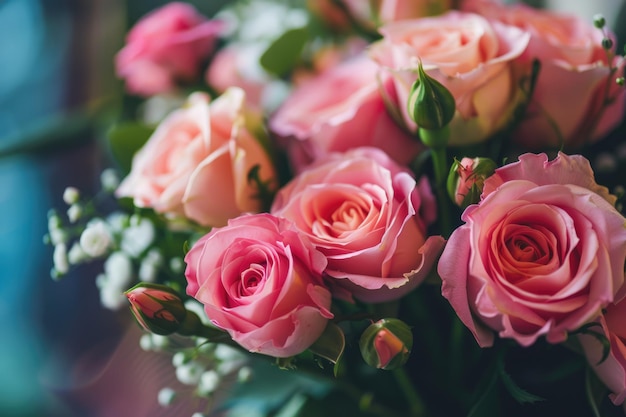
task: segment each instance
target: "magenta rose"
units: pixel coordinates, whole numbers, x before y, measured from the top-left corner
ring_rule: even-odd
[[[590,331],[599,331],[607,337],[610,343],[610,352],[606,360],[601,362],[604,351],[602,344],[592,335],[580,335],[579,339],[589,363],[599,377],[612,393],[610,397],[615,405],[622,405],[626,408],[626,319],[626,298],[615,304],[610,304],[599,319],[599,327],[591,327]]]
[[[378,90],[377,74],[378,66],[364,55],[360,55],[331,68],[297,88],[270,119],[269,126],[273,133],[284,140],[295,172],[301,171],[306,165],[330,152],[340,152],[363,146],[371,146],[381,148],[400,164],[408,164],[419,152],[421,148],[419,142],[402,130],[387,113],[383,99]]]
[[[504,126],[511,120],[511,113],[518,103],[518,89],[519,75],[515,63],[528,45],[529,35],[518,28],[497,22],[491,22],[477,14],[452,11],[441,16],[399,21],[387,24],[380,29],[383,39],[372,46],[371,55],[380,66],[382,75],[393,80],[397,99],[394,103],[408,128],[415,131],[416,126],[409,114],[407,103],[411,87],[417,77],[418,64],[421,59],[425,71],[449,90],[456,100],[456,113],[450,125],[452,131],[449,144],[454,145],[470,144],[485,140]]]
[[[263,203],[258,197],[259,190],[256,184],[248,179],[249,172],[259,166],[259,178],[270,185],[274,183],[275,173],[273,163],[258,140],[248,129],[244,103],[245,99],[243,91],[233,87],[210,104],[208,96],[202,93],[193,93],[184,107],[172,113],[162,121],[148,141],[134,156],[130,173],[122,182],[116,192],[117,197],[132,197],[136,206],[152,208],[171,217],[189,219],[199,224],[209,226],[221,226],[226,224],[227,220],[244,212],[259,212],[263,207]]]
[[[227,331],[235,341],[248,350],[276,357],[289,357],[302,352],[315,342],[324,330],[328,320],[334,316],[330,313],[331,295],[323,283],[321,274],[326,265],[326,258],[288,221],[265,213],[253,215],[243,215],[230,221],[224,228],[215,228],[196,242],[186,256],[187,293],[204,304],[206,314],[215,325]]]
[[[464,8],[480,13],[490,19],[497,20],[520,28],[531,35],[530,43],[522,58],[527,61],[537,59],[542,63],[529,110],[515,135],[516,141],[525,146],[536,148],[548,146],[559,147],[562,139],[570,147],[577,147],[605,136],[618,126],[623,117],[626,91],[614,81],[623,72],[626,61],[621,55],[615,55],[615,47],[611,48],[610,61],[602,46],[603,32],[588,22],[575,16],[551,11],[535,9],[522,4],[507,5],[491,0],[465,0]],[[618,69],[615,73],[611,71],[610,66]]]
[[[494,175],[486,179],[480,203],[469,206],[461,216],[465,224],[453,232],[439,261],[438,270],[443,282],[442,291],[463,323],[471,330],[480,346],[491,346],[496,331],[500,337],[512,338],[525,347],[544,334],[550,343],[559,343],[565,340],[570,332],[595,319],[606,306],[624,295],[624,262],[626,258],[626,220],[614,207],[616,199],[608,193],[607,189],[596,184],[588,161],[582,156],[561,154],[551,162],[545,154],[522,154],[517,162],[497,169]]]
[[[278,192],[271,210],[273,214],[290,219],[328,259],[328,265],[325,272],[336,286],[336,295],[343,296],[350,294],[363,301],[374,302],[396,299],[416,287],[430,271],[443,247],[444,239],[439,236],[427,236],[427,226],[435,220],[436,213],[433,195],[425,179],[417,183],[411,174],[394,162],[381,150],[373,148],[359,148],[342,154],[338,153],[330,154],[301,173]]]
[[[198,76],[203,62],[212,52],[216,38],[223,29],[223,21],[209,20],[199,14],[192,5],[180,2],[172,2],[152,12],[144,17],[129,31],[124,48],[116,55],[116,67],[117,75],[126,81],[127,90],[132,93],[147,96],[173,90],[177,81],[189,81]]]

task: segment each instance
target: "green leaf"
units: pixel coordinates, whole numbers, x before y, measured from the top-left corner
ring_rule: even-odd
[[[270,45],[260,58],[260,63],[267,72],[280,76],[287,74],[296,64],[300,58],[301,53],[309,37],[308,30],[304,27],[289,29],[285,32]]]
[[[545,399],[539,396],[530,393],[517,385],[517,384],[505,370],[503,356],[501,356],[498,361],[498,373],[502,381],[504,386],[510,394],[515,400],[521,404],[531,404],[537,402],[544,401]]]
[[[345,349],[345,336],[342,329],[337,325],[335,323],[329,322],[324,332],[318,339],[309,349],[314,354],[326,359],[335,364],[335,375],[338,369],[337,365]]]
[[[134,155],[147,141],[152,134],[154,130],[153,128],[143,124],[130,122],[121,124],[115,126],[109,131],[108,135],[111,152],[118,163],[120,168],[124,174],[130,172],[132,164],[132,159]]]

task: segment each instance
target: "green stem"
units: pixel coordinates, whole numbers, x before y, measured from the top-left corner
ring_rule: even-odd
[[[409,404],[411,415],[415,417],[423,416],[425,407],[421,397],[408,376],[404,367],[398,367],[392,371],[396,380],[406,399]]]
[[[446,191],[446,184],[449,168],[447,162],[447,151],[445,147],[436,147],[431,149],[431,152],[433,160],[436,188],[436,192],[441,230],[442,235],[446,238],[452,233],[450,218],[450,209]]]

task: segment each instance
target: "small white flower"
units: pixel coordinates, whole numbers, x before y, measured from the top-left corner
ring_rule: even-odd
[[[120,251],[116,251],[111,254],[104,263],[104,271],[108,280],[107,285],[125,289],[133,281],[133,268],[132,263],[128,255]]]
[[[200,381],[200,379],[203,374],[204,370],[204,365],[196,361],[189,361],[177,367],[176,368],[176,376],[179,381],[184,384],[189,385],[197,385]]]
[[[127,305],[128,303],[127,299],[123,292],[124,290],[118,287],[110,285],[103,285],[100,289],[100,301],[102,306],[110,310],[118,310]]]
[[[56,272],[62,275],[67,273],[69,270],[69,266],[67,254],[67,249],[65,243],[60,243],[55,246],[53,254],[53,261]]]
[[[70,223],[74,223],[79,220],[82,215],[83,211],[83,210],[82,206],[78,204],[73,204],[68,208],[67,212],[67,215],[70,222]]]
[[[199,412],[195,412],[191,417],[206,417],[205,415]]]
[[[144,334],[140,337],[139,344],[141,349],[145,351],[151,351],[153,348],[152,338],[150,334]]]
[[[155,350],[167,348],[169,344],[169,338],[166,336],[162,335],[152,334],[151,337],[152,337],[152,341],[153,347]]]
[[[158,274],[158,266],[151,262],[148,262],[144,259],[140,265],[139,272],[138,271],[139,280],[145,282],[154,282]]]
[[[99,219],[88,224],[86,228],[82,233],[79,240],[83,251],[88,255],[95,258],[105,254],[112,243],[112,237],[106,225],[102,220]]]
[[[171,270],[175,273],[182,273],[184,269],[185,264],[182,258],[180,257],[174,257],[170,259],[169,264]]]
[[[189,357],[186,353],[182,351],[177,351],[172,357],[172,362],[173,366],[178,367],[183,365],[187,362],[188,362],[190,358]]]
[[[174,402],[176,397],[176,393],[173,389],[169,388],[164,388],[159,391],[158,396],[158,402],[161,406],[165,407],[170,405]]]
[[[77,188],[73,187],[67,187],[64,191],[63,196],[63,200],[66,204],[71,205],[76,203],[79,199],[80,194]]]
[[[87,255],[83,250],[80,244],[78,243],[74,243],[70,249],[68,253],[68,259],[70,263],[71,264],[75,265],[80,263],[84,261],[89,258]]]
[[[199,394],[205,396],[212,393],[219,387],[220,379],[220,375],[213,370],[208,370],[201,375],[199,384],[198,385],[198,390]]]
[[[245,355],[241,351],[227,345],[223,344],[218,344],[215,350],[215,357],[222,361],[237,361],[245,359]]]
[[[129,223],[130,216],[128,214],[121,212],[113,212],[105,219],[110,229],[114,233],[122,233],[123,230],[128,227]]]
[[[131,226],[126,229],[122,232],[122,237],[121,246],[122,250],[134,257],[137,257],[151,245],[155,237],[155,228],[153,224],[149,219],[136,216],[132,216],[130,220]]]
[[[248,366],[244,366],[239,369],[238,374],[237,380],[242,383],[249,382],[251,379],[253,375],[253,369]]]
[[[100,178],[101,185],[104,190],[108,192],[113,192],[119,185],[120,181],[118,176],[115,170],[111,168],[107,168],[101,173]]]
[[[65,243],[69,240],[69,236],[67,232],[63,229],[59,228],[55,228],[57,229],[53,229],[49,230],[49,232],[50,242],[55,246],[59,244]]]

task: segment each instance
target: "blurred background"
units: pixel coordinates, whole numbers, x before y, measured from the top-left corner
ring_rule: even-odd
[[[167,413],[156,404],[156,393],[172,375],[171,365],[160,358],[137,354],[138,328],[127,319],[101,307],[94,279],[100,266],[79,268],[57,283],[51,279],[52,247],[44,245],[42,239],[47,230],[47,213],[50,207],[63,208],[62,195],[65,186],[73,185],[86,194],[94,193],[99,188],[99,173],[109,162],[99,143],[102,129],[94,115],[96,110],[110,107],[121,100],[123,85],[114,76],[113,56],[122,46],[126,30],[143,14],[167,2],[160,0],[0,0],[0,416],[84,417],[173,415],[171,408]],[[626,30],[626,9],[622,0],[547,0],[528,2],[537,5],[542,3],[558,10],[573,11],[589,21],[595,13],[603,13],[623,43]],[[210,16],[228,0],[192,0],[204,15]],[[175,415],[192,415],[180,409]]]

